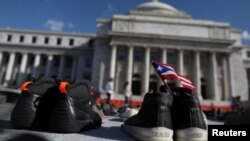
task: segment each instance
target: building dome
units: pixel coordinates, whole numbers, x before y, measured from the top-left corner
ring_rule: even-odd
[[[173,7],[165,3],[160,2],[157,0],[149,0],[151,1],[142,4],[137,7],[136,9],[141,10],[158,10],[165,11],[178,12],[178,10],[177,10]]]

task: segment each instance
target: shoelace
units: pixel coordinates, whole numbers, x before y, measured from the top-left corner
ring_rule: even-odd
[[[35,108],[38,108],[38,105],[41,99],[41,97],[38,97],[34,100],[33,104]]]

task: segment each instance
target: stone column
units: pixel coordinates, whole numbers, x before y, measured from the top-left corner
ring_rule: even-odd
[[[15,61],[15,52],[11,52],[13,53],[10,53],[8,64],[7,68],[4,82],[3,86],[5,86],[5,87],[9,85],[11,80],[13,70]]]
[[[53,55],[49,55],[47,59],[46,69],[45,76],[48,76],[46,77],[50,76],[51,68],[52,67]]]
[[[182,75],[183,75],[184,71],[183,57],[183,50],[179,50],[178,53],[178,73]]]
[[[193,74],[194,78],[194,83],[198,97],[202,100],[203,99],[201,93],[201,74],[200,59],[200,52],[197,51],[193,53],[196,53],[194,54],[195,56],[193,62],[194,60],[194,76]]]
[[[167,62],[167,49],[163,47],[162,49],[161,47],[161,63],[166,64]],[[156,77],[158,78],[157,87],[158,85],[158,89],[163,83],[160,77]]]
[[[84,64],[84,59],[83,55],[79,55],[81,56],[78,56],[78,61],[77,68],[77,72],[76,79],[80,79],[84,76],[82,76]]]
[[[165,64],[167,63],[167,49],[166,48],[162,48],[161,62]]]
[[[150,73],[150,48],[148,47],[145,48],[144,61],[144,74],[143,79],[144,77],[143,86],[142,88],[144,89],[142,90],[143,94],[144,94],[149,91],[149,79],[150,75],[149,77]]]
[[[18,77],[17,84],[20,85],[22,84],[24,80],[24,76],[26,75],[25,72],[27,67],[28,55],[29,54],[25,53],[22,55],[21,65]]]
[[[101,60],[99,65],[100,65],[99,77],[99,81],[97,82],[99,82],[99,86],[98,90],[101,92],[104,92],[105,90],[104,91],[103,87],[105,83],[104,80],[105,74],[105,70],[106,66],[104,62],[102,61]]]
[[[110,65],[110,78],[114,78],[115,76],[116,61],[117,47],[118,46],[111,46],[111,58],[110,62],[111,60]]]
[[[227,56],[223,56],[222,60],[223,66],[223,74],[222,72],[223,78],[223,84],[224,98],[223,100],[230,100],[229,93],[229,83],[228,83],[229,81],[228,76],[229,78],[228,71],[229,69],[227,60]]]
[[[58,72],[58,78],[61,78],[62,80],[64,66],[65,57],[66,56],[62,55],[60,57],[60,62]]]
[[[116,71],[116,58],[117,50],[117,46],[111,46],[111,57],[110,62],[111,60],[110,65],[110,73],[109,77],[112,78],[113,78],[113,88],[115,92],[117,88],[116,89],[115,84],[117,84],[117,78],[115,78],[116,74],[115,69]]]
[[[126,79],[129,83],[129,85],[130,89],[132,84],[132,80],[133,66],[133,52],[134,48],[131,46],[129,47],[128,48],[128,53],[127,64],[128,62],[127,69],[127,78]]]
[[[3,67],[0,67],[0,82],[4,76],[3,75],[3,71],[4,71]],[[2,64],[3,60],[3,54],[4,53],[0,52],[0,66],[2,66],[3,62]]]
[[[232,58],[232,54],[229,54],[228,57],[228,61],[229,71],[229,75],[230,79],[229,77],[230,81],[229,79],[230,84],[229,82],[231,94],[230,97],[231,98],[235,96],[235,87],[234,72],[234,68],[232,64],[233,63]]]
[[[73,63],[71,71],[71,80],[74,80],[75,78],[76,68],[77,58],[72,56],[73,60]]]
[[[219,100],[218,91],[218,84],[217,69],[217,64],[216,53],[214,52],[212,52],[210,57],[211,61],[211,70],[210,74],[212,75],[211,80],[212,80],[210,84],[211,88],[211,93],[213,96],[214,100]]]
[[[33,69],[32,76],[36,78],[39,77],[39,70],[40,72],[39,68],[41,57],[41,55],[40,54],[36,54],[35,56],[35,60],[33,65]]]
[[[0,66],[2,66],[3,54],[4,53],[0,52]]]

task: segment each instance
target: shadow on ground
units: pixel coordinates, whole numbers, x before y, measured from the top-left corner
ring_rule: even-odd
[[[25,133],[17,135],[16,135],[6,140],[7,141],[50,141],[48,140],[44,137],[38,135],[32,134]]]
[[[114,126],[112,127],[102,127],[99,129],[95,129],[88,131],[84,131],[86,132],[78,133],[86,136],[93,136],[93,137],[105,139],[110,140],[128,141],[132,141],[135,139],[130,138],[127,134],[122,131],[121,127]]]
[[[0,120],[0,128],[5,129],[15,129],[11,124],[9,120]]]

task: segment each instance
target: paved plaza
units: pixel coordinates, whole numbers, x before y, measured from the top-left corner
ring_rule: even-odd
[[[94,129],[92,130],[79,133],[68,134],[64,134],[52,133],[40,131],[34,131],[26,130],[14,129],[11,125],[9,120],[10,118],[10,114],[15,104],[11,103],[3,103],[5,104],[0,104],[0,141],[17,141],[21,140],[30,141],[30,140],[35,141],[33,140],[40,141],[112,141],[133,141],[134,139],[125,133],[124,133],[120,127],[123,122],[121,121],[120,121],[119,117],[104,117],[103,120],[102,127],[98,129]],[[209,124],[223,124],[217,122],[209,121]]]

